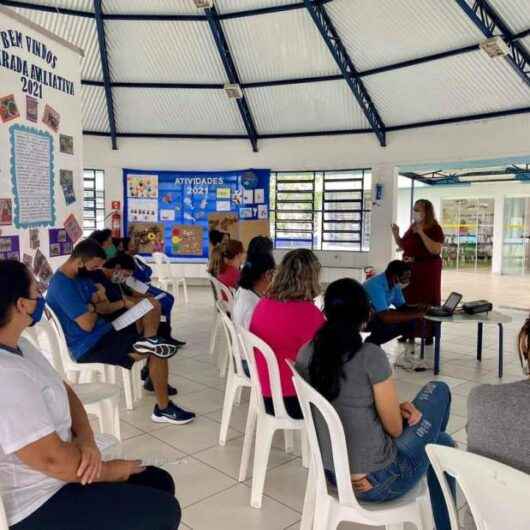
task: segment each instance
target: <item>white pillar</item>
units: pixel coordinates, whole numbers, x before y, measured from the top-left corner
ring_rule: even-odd
[[[492,273],[497,274],[502,274],[503,251],[504,235],[504,210],[505,196],[502,194],[496,194],[494,204],[494,217],[493,238],[492,261]]]
[[[375,165],[372,169],[372,195],[373,203],[372,207],[371,224],[370,253],[369,259],[370,265],[374,266],[378,272],[383,271],[388,263],[395,257],[395,244],[392,237],[391,228],[391,224],[396,221],[397,217],[398,191],[398,168],[392,164]],[[380,201],[376,201],[376,189],[380,183],[383,187],[383,196]]]

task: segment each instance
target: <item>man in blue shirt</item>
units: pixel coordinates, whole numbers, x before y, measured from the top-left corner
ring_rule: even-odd
[[[57,271],[51,279],[46,298],[47,303],[57,316],[63,329],[72,356],[80,363],[101,363],[115,365],[130,369],[136,361],[148,358],[151,378],[153,382],[157,403],[151,417],[152,421],[162,423],[184,424],[192,421],[195,415],[181,409],[171,402],[168,397],[168,359],[176,353],[177,348],[156,336],[160,320],[160,307],[158,303],[143,319],[143,338],[138,334],[133,326],[120,330],[115,330],[111,323],[102,318],[101,315],[128,308],[127,303],[123,300],[111,302],[97,290],[95,284],[85,278],[92,272],[102,267],[106,259],[105,252],[95,240],[87,239],[77,245],[68,259]]]
[[[372,334],[367,338],[367,342],[380,345],[390,341],[399,336],[409,337],[413,335],[416,320],[423,318],[427,309],[425,306],[408,306],[401,291],[409,285],[412,274],[410,265],[400,260],[395,260],[390,263],[384,272],[375,276],[364,283],[364,288],[370,300],[373,312],[372,318],[368,325],[368,329]]]

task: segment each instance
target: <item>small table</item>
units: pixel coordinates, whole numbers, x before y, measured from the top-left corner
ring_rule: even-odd
[[[499,334],[498,337],[498,349],[499,355],[498,374],[501,379],[503,375],[503,352],[504,324],[512,323],[512,318],[497,311],[489,311],[491,312],[471,315],[461,312],[456,312],[452,316],[448,317],[425,316],[425,319],[433,322],[434,336],[435,340],[434,363],[434,375],[439,374],[440,368],[440,358],[441,328],[443,323],[452,323],[456,324],[469,323],[477,323],[477,360],[482,361],[483,333],[483,325],[497,325]]]

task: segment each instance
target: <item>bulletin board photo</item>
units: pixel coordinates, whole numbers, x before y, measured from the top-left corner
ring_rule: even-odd
[[[224,225],[227,232],[237,236],[241,230],[247,239],[249,230],[258,230],[260,235],[269,235],[269,192],[270,170],[262,169],[251,169],[223,172],[190,172],[123,169],[124,206],[124,232],[138,243],[141,253],[163,252],[176,261],[207,261],[209,245],[208,230],[214,227],[222,231]]]

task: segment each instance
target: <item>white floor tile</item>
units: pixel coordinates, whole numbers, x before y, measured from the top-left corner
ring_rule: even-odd
[[[235,480],[205,464],[196,460],[192,457],[186,457],[177,462],[163,466],[174,478],[176,490],[175,494],[183,508],[198,502],[233,486],[237,483]]]
[[[171,446],[147,434],[144,434],[124,441],[122,444],[122,454],[124,459],[139,459],[146,465],[162,466],[180,460],[185,454]],[[183,427],[174,427],[177,429]]]
[[[183,510],[183,521],[194,530],[234,530],[238,529],[251,530],[283,530],[300,519],[299,513],[268,497],[264,496],[261,510],[250,507],[250,490],[246,485],[238,484],[232,488]]]

